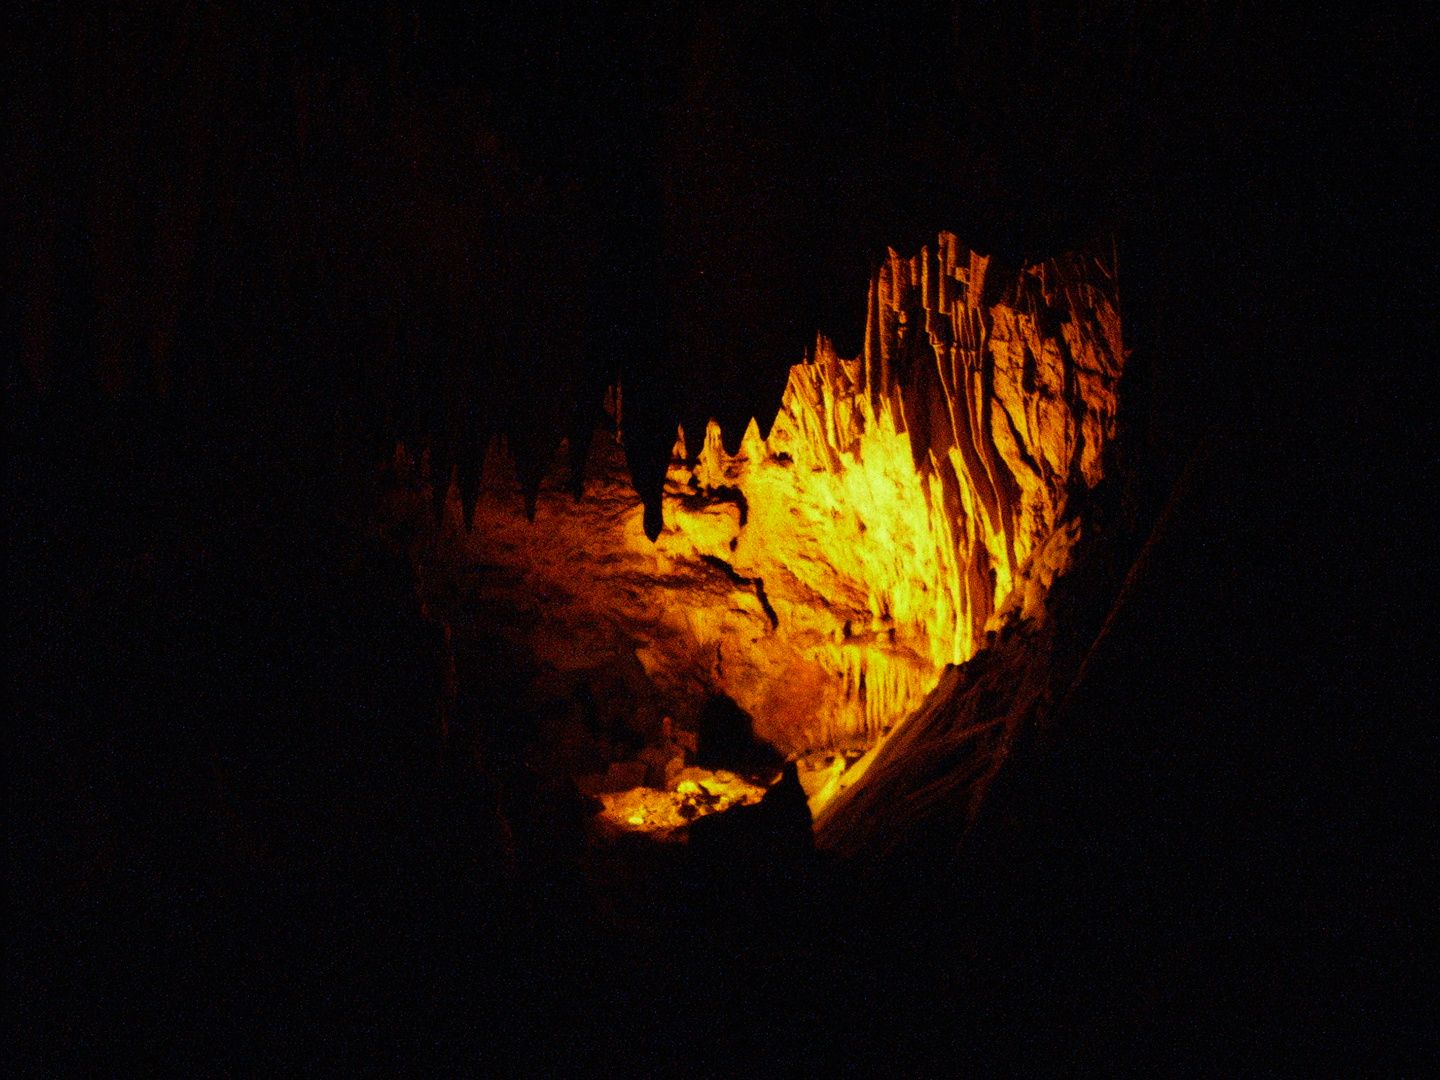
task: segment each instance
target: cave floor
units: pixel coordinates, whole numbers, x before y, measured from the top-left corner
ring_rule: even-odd
[[[1419,885],[1420,782],[1409,727],[1353,728],[1354,715],[1410,716],[1369,682],[1338,695],[1327,679],[1329,622],[1313,619],[1315,645],[1263,661],[1284,596],[1317,593],[1291,548],[1218,547],[1213,536],[1239,532],[1221,516],[1295,500],[1275,478],[1238,497],[1218,481],[1175,570],[1187,619],[1136,624],[1132,655],[1101,704],[1137,724],[1206,707],[1238,726],[1246,756],[1230,753],[1225,730],[1151,747],[1102,744],[1035,779],[1049,846],[1020,849],[1006,874],[979,855],[956,865],[934,844],[918,859],[865,874],[812,850],[699,848],[622,834],[606,847],[585,842],[593,808],[526,758],[536,722],[525,653],[483,625],[448,675],[443,629],[420,608],[413,563],[378,542],[310,476],[315,456],[267,431],[118,420],[102,413],[31,432],[10,468],[12,605],[11,936],[7,967],[15,1075],[742,1075],[786,1073],[1047,1075],[1190,1062],[1239,1076],[1276,1057],[1314,1066],[1335,1046],[1362,1055],[1434,1046],[1424,998],[1397,993],[1420,963],[1413,930],[1434,913]],[[1276,564],[1291,568],[1256,604],[1211,586],[1237,573],[1264,584]],[[1342,636],[1386,674],[1389,639]],[[1340,592],[1308,601],[1326,612],[1354,612]],[[1156,626],[1168,627],[1167,651],[1146,653]],[[1365,1018],[1388,1042],[1349,1037]]]

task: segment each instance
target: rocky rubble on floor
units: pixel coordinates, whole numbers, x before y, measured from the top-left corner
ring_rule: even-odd
[[[646,833],[656,839],[683,841],[685,828],[693,821],[706,815],[760,802],[767,792],[770,778],[744,777],[723,769],[713,770],[688,765],[675,773],[672,786],[661,788],[639,785],[628,789],[595,791],[596,777],[577,778],[577,785],[600,800],[604,807],[593,820],[593,838],[601,842],[626,833]]]

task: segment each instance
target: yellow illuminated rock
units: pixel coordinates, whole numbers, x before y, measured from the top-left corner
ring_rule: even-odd
[[[557,671],[582,671],[636,656],[669,712],[686,724],[709,695],[725,692],[755,718],[757,733],[791,756],[844,749],[856,757],[924,700],[946,665],[966,660],[1007,620],[1044,618],[1047,592],[1081,534],[1071,495],[1099,482],[1114,426],[1123,360],[1114,267],[1095,255],[1070,255],[1025,268],[1003,282],[990,280],[990,263],[945,235],[911,259],[892,254],[872,281],[865,351],[855,359],[840,358],[823,338],[806,361],[794,366],[768,439],[752,420],[734,457],[726,453],[714,422],[705,433],[680,432],[664,492],[664,529],[653,545],[643,534],[641,502],[630,485],[615,434],[597,434],[586,470],[584,498],[573,500],[558,469],[541,487],[533,524],[524,517],[518,483],[502,447],[492,448],[471,534],[452,534],[488,591],[524,614],[513,631],[536,656]],[[606,807],[632,828],[662,811],[646,797]],[[844,778],[833,753],[810,798],[828,800]]]
[[[671,791],[641,786],[619,792],[600,794],[603,811],[598,815],[600,828],[616,832],[644,832],[664,839],[678,833],[698,817],[727,810],[733,806],[757,804],[765,795],[767,788],[722,770],[714,772],[691,767],[685,771],[684,776]]]

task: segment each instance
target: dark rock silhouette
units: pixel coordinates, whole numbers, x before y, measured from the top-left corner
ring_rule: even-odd
[[[709,860],[712,868],[728,872],[743,872],[758,859],[769,862],[795,858],[814,848],[810,814],[795,762],[785,763],[781,778],[758,804],[736,807],[724,813],[699,818],[690,825],[690,845],[697,858]]]
[[[755,737],[753,719],[729,697],[722,694],[711,700],[702,713],[698,728],[697,764],[705,768],[724,769],[749,775],[772,774],[782,766],[784,760],[770,745]]]

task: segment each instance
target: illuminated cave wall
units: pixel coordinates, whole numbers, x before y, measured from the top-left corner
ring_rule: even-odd
[[[584,497],[574,500],[558,467],[541,488],[533,524],[524,515],[518,481],[500,446],[491,450],[471,534],[451,533],[491,599],[504,598],[513,634],[556,675],[609,666],[636,682],[635,658],[659,694],[657,708],[683,718],[717,690],[728,694],[755,717],[757,732],[787,752],[868,745],[921,701],[947,664],[967,660],[1005,619],[1043,617],[1046,588],[1065,566],[1082,524],[1070,511],[1070,493],[1098,482],[1114,427],[1123,357],[1113,262],[1094,255],[1069,255],[993,280],[991,263],[945,235],[911,259],[892,254],[871,282],[865,351],[853,361],[838,357],[823,338],[811,359],[794,366],[768,439],[752,419],[736,456],[727,455],[714,422],[698,446],[681,432],[665,486],[664,529],[653,545],[642,532],[642,504],[629,483],[614,435],[597,436],[586,469]]]

